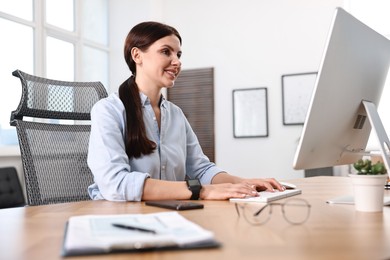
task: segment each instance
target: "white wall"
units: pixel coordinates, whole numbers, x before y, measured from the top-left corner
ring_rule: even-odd
[[[123,53],[124,41],[128,33],[133,26],[139,22],[152,19],[153,13],[153,6],[150,0],[111,0],[109,3],[109,19],[110,23],[109,27],[110,51],[110,86],[107,86],[110,92],[116,91],[121,83],[130,76],[130,72],[125,62]]]
[[[282,104],[281,75],[286,74],[317,71],[333,13],[335,7],[344,5],[342,0],[224,0],[111,0],[110,5],[110,36],[112,49],[111,62],[111,91],[115,91],[121,82],[130,75],[123,58],[123,43],[128,32],[136,23],[147,20],[154,20],[170,24],[178,29],[183,39],[183,69],[210,67],[215,67],[215,115],[216,161],[219,166],[232,173],[247,177],[274,177],[280,179],[290,179],[303,177],[303,172],[292,170],[292,163],[298,139],[302,131],[302,126],[283,126],[282,117]],[[233,138],[232,105],[232,89],[253,87],[268,87],[269,138],[237,139]]]

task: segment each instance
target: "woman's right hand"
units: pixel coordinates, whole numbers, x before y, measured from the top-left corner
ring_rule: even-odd
[[[245,182],[244,182],[234,184],[230,183],[225,183],[217,184],[203,185],[200,194],[200,198],[204,200],[226,200],[232,198],[243,198],[247,196],[258,196],[255,185],[250,184]]]

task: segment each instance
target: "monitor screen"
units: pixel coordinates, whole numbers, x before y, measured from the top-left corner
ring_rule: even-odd
[[[386,79],[390,62],[390,41],[386,38],[373,30],[341,8],[337,8],[334,14],[314,89],[293,163],[294,169],[309,169],[327,167],[339,165],[350,164],[361,158],[366,148],[371,129],[370,122],[367,117],[366,110],[362,104],[363,100],[372,102],[377,108]]]

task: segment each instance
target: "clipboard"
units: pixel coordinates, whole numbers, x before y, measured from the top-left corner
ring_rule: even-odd
[[[66,223],[61,254],[64,257],[72,256],[91,255],[126,252],[133,252],[131,253],[160,250],[183,250],[194,249],[217,248],[221,246],[219,242],[215,240],[213,233],[188,220],[176,212],[172,211],[170,212],[165,212],[146,214],[129,214],[107,215],[88,215],[71,217]],[[156,234],[141,232],[134,230],[128,230],[117,228],[111,224],[120,223],[129,224],[156,230]]]

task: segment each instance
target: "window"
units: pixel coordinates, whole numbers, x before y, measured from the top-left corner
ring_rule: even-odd
[[[53,79],[69,81],[101,81],[103,85],[108,86],[109,75],[108,64],[109,51],[108,40],[108,0],[85,0],[81,1],[69,0],[14,0],[10,1],[0,1],[0,29],[2,33],[2,48],[0,48],[0,56],[2,60],[0,64],[0,82],[2,92],[0,96],[0,149],[10,145],[16,146],[18,141],[14,127],[9,126],[10,112],[16,108],[20,100],[21,88],[20,80],[12,76],[12,71],[19,69],[28,73]]]
[[[390,1],[386,0],[346,0],[346,10],[349,12],[361,21],[386,37],[390,39],[390,16],[387,14],[390,9]],[[390,109],[390,74],[389,72],[386,82],[378,109],[383,124],[385,128],[388,135],[390,134],[390,117],[387,116],[387,113]],[[375,138],[371,137],[368,144],[368,149],[378,149],[377,142]]]

